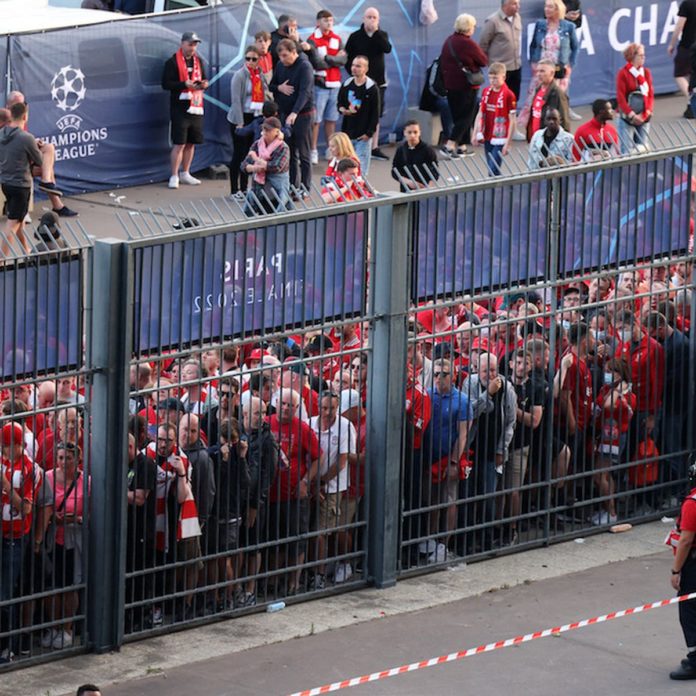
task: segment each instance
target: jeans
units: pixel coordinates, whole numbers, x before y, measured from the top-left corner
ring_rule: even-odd
[[[638,145],[647,145],[650,127],[650,122],[639,126],[635,126],[628,123],[622,118],[617,118],[617,127],[620,145],[622,154],[626,154],[630,152]]]
[[[436,101],[440,116],[442,128],[443,142],[450,138],[453,122],[450,106],[446,97],[438,97]]]
[[[365,140],[356,139],[351,141],[360,162],[361,169],[361,173],[364,177],[368,175],[371,155],[371,139]]]
[[[486,157],[486,161],[489,173],[493,176],[497,176],[501,174],[501,167],[503,155],[502,156],[503,145],[493,145],[488,142],[484,142],[484,148]]]

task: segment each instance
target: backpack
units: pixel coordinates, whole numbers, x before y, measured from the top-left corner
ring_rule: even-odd
[[[428,67],[426,71],[426,77],[419,104],[420,109],[425,111],[436,112],[440,110],[436,107],[438,98],[447,96],[447,93],[442,76],[440,64],[440,58],[436,57]]]

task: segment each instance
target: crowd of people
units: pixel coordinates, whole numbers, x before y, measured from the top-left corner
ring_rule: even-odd
[[[419,307],[410,314],[404,404],[402,568],[437,563],[533,538],[531,528],[550,512],[554,530],[613,523],[673,503],[686,469],[691,298],[689,264],[679,263],[640,272],[600,273],[589,283],[572,281],[557,291],[509,293],[494,299]],[[126,631],[130,633],[334,586],[363,577],[366,478],[375,463],[368,460],[368,403],[370,367],[368,325],[359,321],[325,332],[297,333],[277,341],[258,339],[133,360],[131,371],[127,456]],[[1,644],[4,657],[76,645],[80,631],[83,533],[89,507],[90,475],[84,453],[89,444],[89,423],[83,409],[89,395],[75,377],[60,377],[7,387],[0,396],[2,412],[2,632],[11,631]],[[51,590],[40,602],[31,595]]]

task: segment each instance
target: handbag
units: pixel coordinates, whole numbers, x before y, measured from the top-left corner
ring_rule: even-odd
[[[469,86],[474,87],[479,87],[485,82],[485,76],[481,70],[473,71],[465,67],[453,49],[450,36],[448,43],[448,47],[451,54],[460,69],[464,74]]]
[[[630,108],[634,113],[638,115],[642,114],[645,110],[645,97],[641,91],[637,90],[628,94],[627,98],[627,102]]]

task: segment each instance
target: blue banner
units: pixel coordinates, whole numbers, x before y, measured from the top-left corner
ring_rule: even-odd
[[[414,256],[414,303],[446,294],[470,294],[480,291],[529,283],[545,276],[547,253],[547,181],[536,183],[497,187],[481,191],[439,196],[419,202],[415,213],[417,222]]]
[[[367,214],[362,212],[222,234],[137,248],[134,252],[135,283],[134,352],[160,351],[165,347],[210,341],[325,321],[335,318],[352,316],[364,311]]]
[[[82,264],[79,257],[68,258],[64,256],[51,259],[44,257],[38,258],[31,264],[16,267],[7,265],[0,272],[0,331],[2,351],[1,378],[9,378],[40,372],[53,372],[80,364],[82,347]]]
[[[691,191],[691,158],[675,157],[601,171],[567,176],[563,181],[561,232],[561,247],[559,255],[559,273],[573,276],[588,270],[684,252],[688,249]]]

